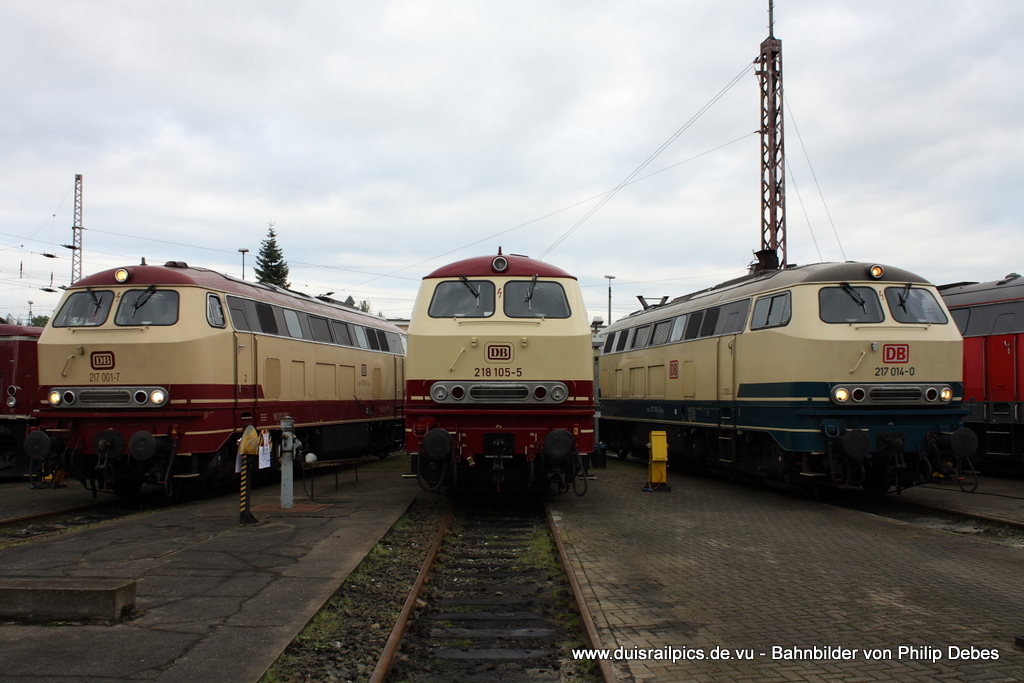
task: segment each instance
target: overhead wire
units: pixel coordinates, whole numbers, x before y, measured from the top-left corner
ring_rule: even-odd
[[[699,119],[750,71],[754,68],[753,63],[749,63],[720,91],[682,126],[650,155],[644,161],[597,204],[567,230],[537,258],[541,261],[549,253],[556,248],[572,234],[585,222],[609,201],[623,188]]]
[[[815,183],[820,198],[829,221],[844,261],[848,260],[845,253],[834,222],[829,211],[820,185],[800,133],[787,98],[783,98],[784,103],[798,140]]]

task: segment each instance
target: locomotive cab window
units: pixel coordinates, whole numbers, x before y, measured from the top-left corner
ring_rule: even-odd
[[[527,281],[508,281],[505,286],[503,307],[506,316],[512,318],[539,318],[564,319],[570,317],[570,309],[564,289],[560,283],[534,280]]]
[[[919,323],[946,324],[949,320],[930,291],[926,289],[916,288],[907,285],[902,287],[889,287],[885,289],[885,296],[893,317],[897,322],[906,323]]]
[[[468,317],[472,318],[493,316],[495,308],[495,290],[493,282],[485,280],[471,280],[464,279],[440,282],[437,286],[428,309],[428,316],[435,318]]]
[[[755,304],[750,326],[751,330],[785,326],[791,321],[791,294],[787,291],[777,295],[759,298]]]
[[[117,326],[140,326],[144,325],[161,326],[173,325],[178,321],[179,301],[179,293],[174,290],[160,290],[152,286],[145,289],[129,290],[122,295],[114,321]]]
[[[841,283],[840,287],[823,287],[819,292],[819,316],[823,322],[831,324],[876,323],[884,321],[884,316],[877,291],[873,287],[862,286],[854,287],[847,283]]]
[[[606,337],[603,349],[603,353],[610,353],[614,345],[615,333],[613,332],[606,335]]]
[[[219,297],[216,294],[210,293],[207,296],[207,318],[208,322],[212,327],[223,328],[227,325],[222,304]]]
[[[54,318],[53,327],[90,327],[102,325],[107,319],[113,300],[113,291],[96,291],[88,290],[83,292],[77,292],[68,297],[64,304]]]

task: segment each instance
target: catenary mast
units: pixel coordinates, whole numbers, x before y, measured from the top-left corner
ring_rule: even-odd
[[[83,176],[76,173],[75,178],[74,223],[72,227],[73,235],[73,242],[70,248],[72,249],[72,263],[71,278],[70,285],[82,279],[82,233],[84,229],[82,225],[82,194]]]
[[[760,54],[755,63],[759,65],[757,71],[761,93],[762,211],[761,243],[756,270],[783,268],[787,266],[785,206],[785,163],[783,133],[783,92],[781,40],[774,37],[774,0],[769,0],[769,36],[761,44]]]

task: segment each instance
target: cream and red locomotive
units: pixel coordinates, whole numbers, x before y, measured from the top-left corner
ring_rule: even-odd
[[[715,470],[799,487],[817,482],[840,486],[859,486],[871,494],[927,482],[948,463],[969,465],[978,441],[963,425],[962,338],[933,286],[919,276],[897,268],[849,262],[766,270],[632,314],[607,328],[599,364],[600,435],[613,451],[643,453],[651,430],[667,430],[670,455]]]
[[[59,458],[74,478],[119,494],[131,494],[145,483],[164,485],[168,492],[187,484],[215,484],[234,479],[237,437],[248,424],[269,432],[277,444],[281,417],[293,417],[296,436],[306,450],[324,458],[386,453],[401,442],[404,345],[400,330],[385,320],[323,298],[313,298],[273,286],[243,281],[177,261],[160,266],[142,265],[109,270],[86,277],[69,288],[39,341],[39,429],[27,435],[24,449],[32,458]]]
[[[503,485],[564,492],[582,475],[582,455],[592,452],[594,436],[594,402],[591,333],[577,279],[559,268],[523,256],[503,255],[473,258],[446,265],[425,276],[420,287],[409,327],[407,367],[406,446],[422,485],[431,489],[491,486],[500,491]]]

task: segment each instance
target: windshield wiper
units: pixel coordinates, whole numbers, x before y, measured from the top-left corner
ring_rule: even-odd
[[[95,308],[94,312],[91,314],[94,315],[101,308],[102,304],[100,297],[98,297],[96,293],[92,291],[90,287],[87,287],[87,291],[92,297]]]
[[[907,312],[906,303],[909,298],[911,287],[911,283],[907,283],[903,292],[899,294],[898,300],[898,304],[900,308]]]
[[[474,287],[469,279],[464,275],[460,275],[459,277],[463,284],[466,286],[476,299],[476,305],[478,309],[480,305],[480,294],[479,290]]]
[[[528,309],[532,312],[532,299],[536,283],[537,283],[538,275],[535,274],[532,279],[530,284],[525,298],[525,302],[529,304]]]
[[[847,282],[841,282],[840,286],[862,309],[866,314],[866,300]]]
[[[156,284],[151,284],[136,300],[132,305],[133,309],[132,314],[133,318],[140,307],[141,308],[151,297],[156,288]]]

